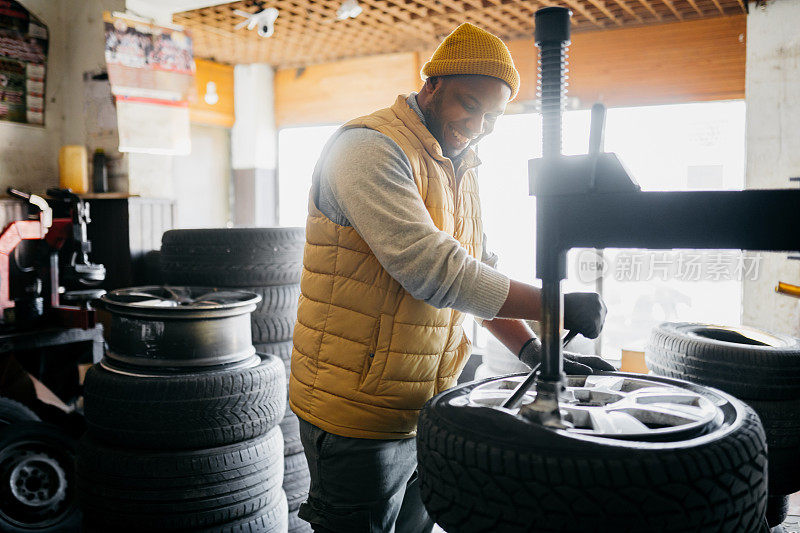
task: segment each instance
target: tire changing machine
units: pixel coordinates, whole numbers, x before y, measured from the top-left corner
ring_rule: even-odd
[[[601,150],[605,113],[604,106],[597,104],[593,107],[588,155],[566,156],[561,154],[562,114],[565,105],[567,71],[566,66],[567,47],[570,41],[570,12],[567,8],[547,7],[535,13],[535,41],[540,50],[540,90],[542,116],[543,157],[529,161],[530,193],[536,197],[536,275],[542,282],[542,363],[525,378],[503,406],[516,409],[528,390],[536,390],[535,401],[521,407],[519,414],[534,423],[556,429],[570,429],[570,423],[562,418],[559,406],[566,386],[561,344],[562,305],[561,281],[566,278],[566,254],[572,248],[641,248],[660,249],[687,248],[793,252],[800,250],[800,189],[684,192],[643,192],[614,153],[606,153]]]

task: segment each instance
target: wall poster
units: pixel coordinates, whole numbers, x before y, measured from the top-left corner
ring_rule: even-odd
[[[29,12],[15,0],[0,0],[0,120],[41,125],[44,125],[45,93],[45,81],[48,46],[48,30],[45,24]]]
[[[190,151],[189,118],[189,99],[195,96],[195,66],[193,58],[191,38],[179,28],[156,25],[127,15],[106,13],[104,17],[105,25],[105,55],[109,79],[116,104],[120,144],[118,151],[176,155],[187,155]]]

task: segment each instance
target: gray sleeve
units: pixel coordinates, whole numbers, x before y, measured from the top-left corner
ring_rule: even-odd
[[[484,232],[482,240],[483,246],[481,262],[488,265],[496,270],[499,262],[499,258],[497,254],[491,251],[488,247],[488,238]]]
[[[361,128],[344,131],[331,147],[320,171],[320,194],[329,191],[338,209],[370,247],[383,267],[413,296],[439,308],[449,307],[484,318],[494,318],[507,297],[510,281],[504,274],[470,256],[457,240],[436,228],[415,185],[409,161],[397,144],[386,136],[373,130]]]

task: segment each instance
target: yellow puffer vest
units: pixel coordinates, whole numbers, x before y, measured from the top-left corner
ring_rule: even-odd
[[[291,363],[289,404],[299,417],[331,433],[348,437],[386,439],[414,437],[419,410],[431,396],[454,385],[470,353],[470,344],[461,327],[464,315],[451,309],[437,309],[411,296],[380,264],[368,246],[353,228],[337,225],[320,212],[315,204],[316,176],[309,203],[300,298]],[[476,176],[471,169],[479,162],[471,150],[463,156],[457,198],[454,192],[456,177],[451,160],[443,156],[439,145],[401,94],[393,106],[347,123],[343,128],[366,127],[382,132],[398,144],[410,161],[415,182],[436,227],[456,238],[472,256],[479,258],[482,251],[482,228]]]

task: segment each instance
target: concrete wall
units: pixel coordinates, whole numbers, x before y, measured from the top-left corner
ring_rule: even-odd
[[[48,64],[46,79],[45,125],[40,126],[16,124],[8,122],[0,122],[0,189],[4,190],[9,186],[42,192],[49,186],[57,183],[57,155],[61,140],[65,107],[64,96],[67,91],[64,80],[67,70],[65,66],[67,49],[54,43],[65,43],[68,29],[62,22],[60,3],[49,0],[19,0],[22,4],[48,26],[50,39]]]
[[[234,72],[235,82],[235,107],[236,121],[232,130],[231,148],[234,184],[233,188],[234,200],[233,223],[237,226],[274,226],[278,223],[277,134],[275,118],[274,71],[269,65],[261,64],[237,65]]]
[[[83,76],[85,72],[95,72],[105,68],[103,11],[126,11],[126,0],[20,0],[22,4],[47,25],[50,33],[48,65],[46,83],[47,102],[44,127],[0,122],[0,192],[11,185],[43,194],[47,187],[58,185],[58,151],[63,144],[92,145],[87,136]],[[144,154],[126,154],[119,167],[124,176],[122,182],[130,193],[148,197],[177,199],[179,213],[188,215],[183,226],[226,226],[229,217],[228,210],[230,182],[230,150],[227,132],[192,131],[198,145],[187,158]],[[202,225],[190,213],[203,213]],[[116,147],[116,139],[111,139],[112,145]],[[272,80],[270,76],[269,85],[271,93]]]
[[[58,185],[57,156],[62,144],[84,144],[86,135],[83,107],[83,73],[104,66],[102,14],[104,10],[124,10],[125,0],[18,0],[49,27],[49,51],[46,82],[45,126],[37,126],[0,122],[0,190],[10,185],[43,193],[46,187]]]
[[[86,122],[84,116],[84,90],[83,73],[88,72],[96,72],[105,68],[104,43],[104,23],[102,17],[104,11],[125,11],[125,0],[60,0],[56,3],[61,4],[63,24],[69,29],[65,41],[67,52],[66,61],[67,79],[65,96],[63,142],[67,144],[81,144],[86,142]],[[64,46],[60,42],[55,46]],[[51,43],[51,50],[55,47]]]
[[[788,181],[789,177],[800,175],[800,68],[800,3],[796,0],[769,0],[758,5],[751,1],[747,24],[746,101],[747,106],[746,145],[746,187],[756,189],[798,187]],[[800,285],[800,261],[788,261],[785,254],[761,254],[758,280],[744,282],[742,323],[800,336],[800,300],[775,293],[774,288],[779,280]],[[799,227],[790,231],[800,231]]]
[[[192,153],[187,156],[174,156],[173,174],[174,186],[176,193],[176,212],[175,227],[183,228],[226,227],[229,221],[231,177],[230,130],[220,127],[192,124],[191,129]]]

